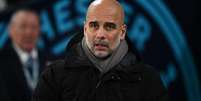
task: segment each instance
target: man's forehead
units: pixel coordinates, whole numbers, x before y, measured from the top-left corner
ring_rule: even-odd
[[[101,21],[95,20],[91,20],[87,22],[90,23],[98,23],[101,24],[99,23],[106,24],[116,24],[116,22],[110,21]]]
[[[123,9],[122,9],[120,4],[115,0],[115,1],[113,0],[109,1],[111,0],[106,1],[108,0],[97,0],[93,2],[89,7],[87,13],[86,20],[91,19],[97,19],[101,18],[99,19],[112,20],[118,20],[123,23],[124,21],[124,14]],[[97,2],[99,3],[96,3]]]
[[[120,21],[122,19],[118,16],[113,14],[106,13],[108,14],[104,13],[106,14],[102,13],[92,13],[94,14],[89,14],[86,19],[86,21],[91,21],[104,22],[111,22],[116,23]]]
[[[104,17],[108,18],[111,17],[115,17],[120,16],[120,13],[118,9],[113,8],[109,7],[105,7],[105,8],[101,6],[100,7],[96,7],[89,9],[91,10],[87,12],[87,17]]]
[[[29,20],[32,21],[30,19],[35,19],[39,20],[39,19],[36,13],[29,11],[19,11],[17,12],[13,15],[11,19],[11,23],[22,22]],[[29,19],[26,18],[28,17]]]

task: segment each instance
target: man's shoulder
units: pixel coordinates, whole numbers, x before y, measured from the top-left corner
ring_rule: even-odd
[[[68,81],[70,82],[66,82],[72,84],[73,81],[76,80],[77,77],[78,79],[79,75],[80,72],[76,72],[77,68],[75,70],[73,66],[72,68],[70,67],[69,67],[65,60],[57,60],[53,62],[48,65],[42,73],[41,76],[43,80],[47,80],[47,81],[52,83],[54,85],[59,85],[63,83],[63,80]]]
[[[14,51],[14,48],[12,47],[4,47],[0,49],[0,53],[4,53],[12,51]]]
[[[48,63],[46,67],[42,73],[42,75],[41,73],[42,77],[47,78],[51,78],[52,80],[52,76],[54,78],[60,78],[64,73],[65,75],[64,70],[64,60],[57,60],[55,61],[54,61],[50,63]]]
[[[154,74],[158,74],[158,73],[157,69],[153,66],[145,63],[143,62],[137,62],[139,63],[135,63],[134,68],[135,68],[134,71],[136,69],[138,71],[142,72],[142,73],[147,75],[148,73],[148,75],[152,74],[150,75]]]
[[[10,58],[15,57],[17,53],[15,51],[12,47],[2,47],[4,48],[0,49],[0,58]]]
[[[128,69],[127,67],[128,71],[135,72],[141,72],[148,73],[152,72],[150,73],[157,72],[156,67],[155,69],[152,65],[146,64],[148,63],[143,62],[141,58],[135,55],[137,54],[133,53],[134,52],[130,50],[129,52],[128,50],[128,52],[124,58],[121,63],[121,65],[128,67]]]
[[[138,63],[133,67],[136,68],[139,72],[140,70],[140,73],[143,78],[147,83],[147,81],[150,82],[156,82],[160,81],[161,77],[160,79],[160,74],[158,70],[156,69],[158,68],[156,68],[151,65],[143,63]]]
[[[63,59],[59,59],[61,60],[58,60],[51,62],[47,64],[47,69],[51,69],[55,71],[55,70],[59,70],[64,68],[64,65],[65,63]]]

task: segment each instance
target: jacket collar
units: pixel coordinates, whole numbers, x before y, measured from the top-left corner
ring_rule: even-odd
[[[71,69],[75,69],[80,70],[87,69],[91,67],[94,67],[93,64],[88,58],[85,54],[82,47],[81,42],[83,36],[84,35],[79,33],[74,36],[69,43],[66,48],[65,65],[66,66],[65,68]],[[127,38],[126,42],[127,41],[129,46],[129,50],[122,60],[118,65],[118,66],[112,69],[112,70],[116,71],[131,72],[140,72],[144,71],[140,68],[142,63],[140,63],[140,57],[138,55],[134,54],[133,49],[129,40]]]
[[[73,47],[72,46],[72,50],[68,51],[68,53],[65,58],[65,68],[71,69],[84,70],[89,68],[92,67],[94,68],[94,65],[93,64],[88,58],[85,54],[81,46],[81,43],[79,43]],[[122,60],[115,68],[111,69],[112,70],[116,71],[131,72],[140,72],[143,70],[140,68],[140,64],[142,63],[138,63],[136,56],[130,51],[128,51],[128,52],[124,57]]]

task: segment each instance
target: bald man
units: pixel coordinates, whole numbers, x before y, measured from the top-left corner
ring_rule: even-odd
[[[39,18],[36,12],[28,9],[21,9],[17,11],[16,11],[11,18],[9,25],[8,31],[10,36],[10,39],[8,43],[0,52],[0,76],[2,76],[1,84],[4,86],[1,90],[3,89],[5,93],[4,94],[0,94],[0,100],[3,101],[30,101],[33,91],[35,88],[40,74],[45,66],[45,56],[43,52],[38,49],[37,48],[36,44],[40,34],[40,23]],[[5,99],[9,99],[10,100],[5,100]]]
[[[126,26],[124,23],[124,12],[120,4],[115,0],[96,0],[91,3],[88,9],[86,19],[83,29],[85,33],[75,36],[67,47],[68,53],[65,59],[56,62],[49,66],[47,70],[43,74],[41,78],[33,96],[33,101],[167,101],[167,93],[163,85],[159,75],[152,67],[143,64],[138,60],[134,51],[128,41],[126,37]]]

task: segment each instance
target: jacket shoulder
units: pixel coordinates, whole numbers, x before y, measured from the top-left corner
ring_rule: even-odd
[[[45,68],[45,69],[42,73],[36,88],[33,94],[33,99],[31,100],[36,101],[50,101],[48,100],[53,101],[58,101],[60,89],[59,82],[58,82],[61,78],[61,72],[63,71],[62,69],[64,64],[63,60],[58,60],[54,62],[53,62],[46,67],[48,68]]]
[[[161,82],[160,74],[158,70],[152,66],[147,64],[141,63],[136,63],[134,66],[133,70],[131,71],[134,72],[139,72],[146,81],[147,82],[152,82],[152,81],[156,82],[160,81]]]
[[[64,68],[64,60],[58,60],[54,61],[48,64],[47,67],[47,69],[46,67],[42,74],[44,76],[49,76],[53,75],[56,76],[62,74],[59,72],[62,72]],[[58,75],[55,75],[56,74]]]
[[[159,101],[167,101],[168,97],[167,90],[163,83],[161,78],[160,75],[159,71],[153,67],[149,65],[143,64],[139,64],[139,67],[142,68],[143,68],[142,71],[142,82],[144,86],[144,90],[142,91],[146,91],[144,93],[146,97],[144,98],[148,100],[151,99],[162,99]]]

